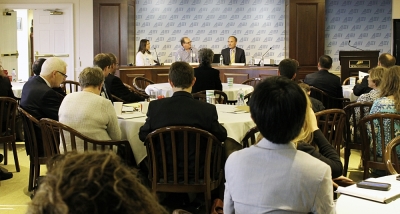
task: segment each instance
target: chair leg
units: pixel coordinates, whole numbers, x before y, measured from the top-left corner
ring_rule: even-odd
[[[12,142],[11,143],[13,151],[14,159],[16,170],[18,172],[20,172],[20,169],[18,157],[16,146],[16,142],[14,141]]]
[[[369,166],[367,165],[367,161],[364,161],[363,159],[363,164],[364,170],[363,179],[367,179],[369,174]]]
[[[4,165],[7,165],[8,163],[8,149],[7,151],[8,142],[5,142],[4,145],[4,150],[3,148],[4,154]]]
[[[30,164],[29,177],[28,186],[28,190],[29,192],[33,190],[34,176],[34,164],[31,160]]]
[[[350,148],[345,147],[344,159],[344,163],[343,176],[345,176],[346,178],[348,170],[349,158],[351,154],[351,152]]]

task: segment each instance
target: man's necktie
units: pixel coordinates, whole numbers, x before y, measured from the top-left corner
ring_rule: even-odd
[[[231,60],[231,64],[235,63],[235,50],[233,49],[231,49],[231,53],[230,58]]]
[[[103,88],[104,96],[106,99],[110,99],[108,96],[106,89],[105,84],[103,84]]]

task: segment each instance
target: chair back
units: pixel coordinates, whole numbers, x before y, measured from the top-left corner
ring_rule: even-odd
[[[254,78],[251,78],[246,80],[241,83],[242,84],[250,85],[251,86],[255,87],[262,79],[258,77]]]
[[[400,157],[397,153],[396,151],[399,150],[400,144],[400,136],[397,137],[393,139],[387,144],[384,155],[384,162],[388,171],[393,175],[395,174],[399,174],[400,170],[400,163],[399,159]]]
[[[171,126],[158,129],[152,132],[146,137],[145,141],[148,157],[150,171],[149,176],[153,192],[204,192],[206,196],[206,210],[209,210],[211,202],[211,190],[217,188],[223,178],[222,157],[222,144],[215,136],[208,132],[197,128],[185,126]]]
[[[118,97],[113,94],[111,94],[112,98],[114,102],[121,102],[126,103],[126,101]]]
[[[326,109],[330,109],[335,108],[341,109],[344,107],[344,103],[346,103],[350,102],[350,99],[346,98],[336,98],[329,95],[325,92],[320,89],[316,88],[317,87],[310,86],[310,92],[311,90],[310,96],[321,101],[325,107]]]
[[[250,146],[255,144],[256,142],[256,133],[260,132],[259,131],[256,125],[255,127],[254,127],[247,131],[247,132],[243,138],[241,142],[241,143],[244,149],[245,148],[250,147]]]
[[[13,140],[13,138],[15,142],[15,123],[17,112],[17,102],[15,99],[8,97],[0,97],[0,143],[4,142],[5,143],[9,142]]]
[[[384,164],[383,159],[383,154],[389,141],[393,139],[400,134],[400,114],[378,113],[366,116],[360,120],[359,124],[361,128],[361,132],[363,147],[363,155],[362,155],[364,167],[364,180],[369,176],[369,168],[381,170],[386,170],[385,162]],[[398,153],[400,153],[400,149],[398,149]]]
[[[342,85],[349,85],[350,83],[350,78],[355,78],[356,79],[356,83],[359,78],[359,76],[349,76],[351,77],[347,77],[344,81],[343,79]]]
[[[156,84],[154,82],[144,77],[142,77],[138,76],[140,77],[135,77],[133,81],[133,86],[138,90],[144,93],[145,93],[145,89],[148,85],[152,84]]]
[[[149,95],[148,95],[144,92],[137,89],[137,88],[125,83],[124,82],[124,86],[128,88],[131,92],[135,93],[144,99],[150,98],[149,97]]]
[[[217,90],[214,90],[214,92],[215,100],[216,104],[227,104],[228,100],[227,94],[225,92]],[[204,102],[206,102],[206,90],[204,90],[196,93],[192,93],[192,95],[193,97],[198,99]]]
[[[61,87],[63,91],[67,94],[67,93],[78,92],[80,90],[80,86],[79,82],[74,81],[70,80],[65,80],[65,81],[61,83]]]
[[[96,151],[97,150],[102,151],[113,150],[119,148],[120,146],[125,147],[125,160],[131,160],[131,148],[129,142],[126,140],[96,140],[88,137],[82,134],[76,130],[66,125],[54,120],[47,118],[43,118],[40,120],[40,124],[42,131],[43,139],[46,144],[50,146],[51,152],[55,152],[56,154],[60,154],[60,147],[62,148],[61,151],[67,152],[73,150],[78,150],[78,143],[82,143],[84,151],[92,150]],[[67,148],[67,144],[71,144],[71,149]]]
[[[340,150],[343,144],[344,140],[344,135],[346,123],[346,114],[344,110],[340,109],[327,109],[329,110],[325,110],[315,113],[315,114],[317,121],[318,126],[330,144],[334,147],[338,154],[340,154]]]

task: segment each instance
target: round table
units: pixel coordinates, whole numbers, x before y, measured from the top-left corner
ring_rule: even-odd
[[[226,93],[228,97],[228,100],[237,100],[237,94],[240,89],[242,89],[243,90],[245,95],[253,91],[254,89],[253,87],[249,85],[237,84],[233,84],[232,86],[228,86],[228,83],[222,83],[223,89],[222,91]],[[150,94],[150,91],[154,91],[161,92],[164,96],[165,97],[171,97],[173,93],[172,87],[171,87],[169,83],[160,83],[156,84],[152,84],[147,86],[145,90],[146,94]]]
[[[25,83],[26,82],[11,82],[12,86],[12,91],[13,89],[14,96],[19,98],[21,97],[22,89]]]
[[[218,120],[220,124],[224,126],[227,131],[227,135],[231,138],[240,143],[242,139],[249,129],[255,126],[255,124],[251,118],[249,112],[236,111],[236,106],[230,105],[217,104],[216,106],[218,115]],[[143,143],[139,138],[139,130],[141,126],[145,123],[146,117],[144,113],[142,117],[135,118],[129,119],[118,119],[119,124],[122,134],[122,139],[127,139],[130,143],[136,162],[136,163],[140,163],[147,155],[146,148]]]

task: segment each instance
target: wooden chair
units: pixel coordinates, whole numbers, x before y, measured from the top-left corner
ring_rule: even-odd
[[[40,165],[45,165],[49,157],[47,155],[41,156],[39,154],[39,149],[38,143],[44,143],[42,142],[37,142],[38,137],[41,136],[41,133],[39,121],[27,112],[20,107],[18,107],[18,111],[19,111],[22,118],[23,126],[24,130],[24,134],[26,146],[28,148],[30,165],[28,185],[28,191],[32,191],[36,184],[37,179],[40,175]]]
[[[250,85],[251,86],[255,87],[262,79],[258,77],[254,78],[252,78],[248,79],[241,83],[242,84]]]
[[[124,86],[128,88],[131,92],[135,93],[140,96],[144,99],[148,99],[149,98],[149,94],[148,96],[145,92],[141,91],[134,87],[128,84],[124,83]]]
[[[144,77],[142,77],[138,76],[140,77],[135,77],[133,81],[133,86],[138,90],[145,94],[147,93],[145,93],[145,89],[148,85],[152,84],[156,84],[154,82]]]
[[[368,178],[370,168],[381,170],[385,170],[387,169],[383,159],[383,153],[385,152],[386,146],[390,140],[394,139],[400,130],[400,114],[377,113],[366,116],[360,120],[359,124],[361,128],[361,132],[363,147],[363,155],[362,155],[364,170],[364,179]],[[378,144],[381,148],[381,155],[378,155],[378,150],[377,148]],[[385,139],[385,133],[388,133],[389,139]],[[369,135],[367,130],[373,130]]]
[[[42,118],[40,121],[40,125],[42,130],[43,140],[45,144],[49,146],[49,152],[54,153],[51,155],[60,154],[60,147],[64,149],[62,151],[66,152],[70,151],[67,147],[67,143],[71,145],[71,150],[77,150],[77,142],[81,143],[82,140],[84,151],[92,150],[97,152],[97,150],[102,151],[112,150],[116,148],[124,150],[124,154],[123,159],[128,162],[134,160],[133,157],[132,150],[130,146],[129,141],[125,140],[96,140],[88,137],[84,135],[72,128],[66,125],[54,120],[47,118]],[[67,136],[71,139],[67,142],[66,137]]]
[[[203,192],[205,196],[206,213],[209,213],[211,205],[211,191],[217,188],[223,180],[222,155],[222,143],[214,136],[208,132],[197,128],[185,126],[171,126],[158,129],[149,134],[146,138],[145,143],[147,151],[149,164],[149,179],[151,183],[151,189],[153,193],[158,192]]]
[[[325,110],[315,113],[315,114],[317,121],[318,126],[330,144],[334,147],[338,154],[340,154],[340,150],[343,144],[344,138],[344,134],[346,123],[346,114],[344,110],[340,109],[327,109],[329,110]]]
[[[225,92],[217,90],[214,90],[214,93],[216,104],[227,104],[228,102],[227,94]],[[198,98],[200,100],[206,102],[206,90],[204,90],[196,93],[192,93],[192,95],[194,98]]]
[[[249,93],[244,96],[244,100],[247,105],[248,103],[249,102],[253,92],[251,92]]]
[[[259,131],[257,127],[256,126],[254,127],[247,131],[247,132],[243,138],[241,142],[241,143],[244,149],[245,148],[250,147],[250,146],[255,144],[256,142],[256,133],[260,132]]]
[[[400,163],[399,159],[400,157],[397,153],[396,150],[399,149],[400,141],[400,136],[397,137],[393,139],[387,144],[384,155],[384,162],[386,166],[387,170],[391,175],[399,174],[400,170]]]
[[[349,158],[351,154],[351,149],[355,149],[358,150],[363,151],[360,131],[359,120],[368,115],[370,110],[372,106],[372,102],[358,102],[347,105],[343,108],[346,113],[346,141],[344,157],[344,168],[343,175],[347,177],[348,166],[349,162]]]
[[[325,92],[320,89],[316,88],[317,87],[310,86],[311,96],[321,101],[325,107],[326,109],[330,109],[335,108],[341,109],[344,107],[344,103],[346,102],[350,102],[350,99],[346,98],[336,98],[329,95]]]
[[[113,94],[111,94],[112,98],[114,102],[121,102],[126,103],[126,101],[118,97]]]
[[[349,76],[351,77],[347,77],[342,83],[342,85],[349,85],[350,83],[350,78],[354,77],[355,79],[356,77],[356,83],[359,78],[359,76]]]
[[[74,81],[70,80],[65,80],[65,81],[61,83],[61,87],[65,93],[67,93],[78,92],[80,88],[80,86],[79,82]]]
[[[10,145],[12,147],[14,158],[16,170],[18,172],[20,172],[20,168],[16,146],[16,137],[15,130],[16,132],[15,124],[17,112],[17,102],[15,99],[8,97],[0,97],[0,143],[4,143],[4,165],[8,165],[8,152],[7,145]]]

